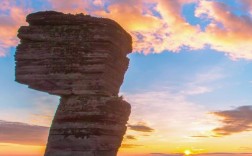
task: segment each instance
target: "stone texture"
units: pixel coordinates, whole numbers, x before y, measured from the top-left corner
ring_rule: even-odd
[[[73,15],[51,11],[32,13],[26,17],[30,26],[22,26],[18,32],[18,36],[21,42],[17,47],[16,56],[16,81],[27,85],[31,88],[61,97],[59,105],[52,123],[48,140],[45,156],[115,156],[120,145],[124,134],[126,130],[126,125],[130,112],[130,104],[117,96],[129,63],[127,56],[132,50],[132,42],[131,37],[122,27],[112,20],[103,18],[97,18],[81,14]]]

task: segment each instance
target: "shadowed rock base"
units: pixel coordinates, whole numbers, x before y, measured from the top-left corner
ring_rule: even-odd
[[[20,40],[15,56],[16,62],[16,81],[20,83],[28,85],[30,88],[60,96],[61,100],[52,123],[46,149],[45,156],[115,156],[121,144],[130,112],[130,105],[117,95],[119,90],[129,63],[127,56],[132,50],[132,40],[130,35],[119,25],[115,22],[109,19],[97,18],[81,14],[73,15],[50,11],[29,14],[26,19],[30,26],[22,26],[19,30],[18,36]]]
[[[61,98],[59,107],[58,108],[51,127],[45,156],[48,156],[115,156],[123,138],[126,128],[125,123],[127,122],[130,111],[130,105],[124,101],[120,98],[112,97],[96,97],[74,96],[67,96]]]

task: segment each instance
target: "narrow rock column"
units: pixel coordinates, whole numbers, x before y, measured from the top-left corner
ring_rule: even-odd
[[[127,56],[132,50],[132,42],[131,37],[122,27],[112,20],[103,18],[97,18],[81,14],[73,15],[50,11],[33,13],[27,16],[27,21],[30,26],[22,26],[19,30],[18,36],[22,42],[17,46],[16,57],[16,81],[27,85],[31,88],[61,97],[59,105],[52,123],[48,140],[45,156],[115,156],[120,145],[126,130],[126,125],[130,112],[130,105],[120,97],[117,96],[129,63]]]

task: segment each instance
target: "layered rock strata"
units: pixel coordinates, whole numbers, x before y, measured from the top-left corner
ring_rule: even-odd
[[[52,11],[34,13],[27,16],[27,21],[30,26],[22,26],[17,33],[21,41],[17,48],[15,57],[16,61],[16,81],[27,85],[31,88],[61,97],[59,105],[52,123],[48,140],[45,156],[115,156],[120,145],[124,134],[126,130],[126,125],[130,112],[130,104],[117,96],[129,63],[127,56],[132,50],[132,42],[131,37],[122,27],[112,20],[103,18],[97,18],[81,14],[76,15],[66,14]]]

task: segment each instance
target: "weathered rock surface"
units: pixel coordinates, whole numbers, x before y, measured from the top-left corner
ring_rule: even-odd
[[[45,156],[115,156],[120,145],[124,134],[126,130],[126,125],[130,112],[130,105],[118,96],[119,89],[123,81],[124,75],[128,67],[129,61],[126,55],[132,51],[132,44],[131,36],[119,25],[115,22],[109,19],[97,18],[80,14],[76,15],[66,14],[52,11],[42,12],[34,13],[27,16],[27,21],[30,26],[22,26],[19,30],[18,36],[22,42],[17,46],[16,57],[16,81],[20,83],[28,85],[30,88],[61,96],[61,99],[50,130]]]

